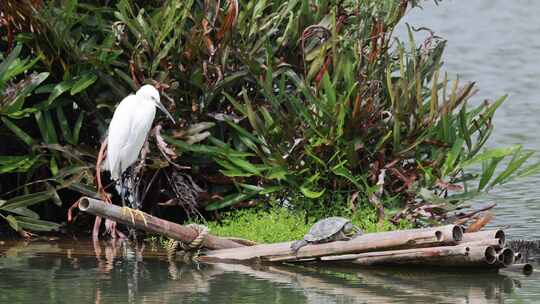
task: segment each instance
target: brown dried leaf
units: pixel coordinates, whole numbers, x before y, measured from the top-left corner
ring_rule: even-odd
[[[231,30],[236,22],[236,21],[238,17],[238,0],[229,0],[228,3],[228,7],[227,14],[224,19],[222,24],[216,36],[218,41],[221,41],[227,32]]]

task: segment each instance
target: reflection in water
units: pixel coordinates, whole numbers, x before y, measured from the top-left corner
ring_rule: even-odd
[[[315,264],[304,266],[260,266],[256,268],[243,265],[215,264],[185,264],[168,260],[165,252],[151,246],[133,247],[122,241],[102,242],[78,242],[69,243],[9,243],[0,246],[0,302],[34,302],[151,303],[377,303],[496,303],[511,302],[516,298],[534,299],[540,287],[538,276],[526,277],[518,276],[512,277],[494,273],[475,273],[464,275],[458,273],[426,271],[411,269],[353,269],[349,267],[319,267]]]

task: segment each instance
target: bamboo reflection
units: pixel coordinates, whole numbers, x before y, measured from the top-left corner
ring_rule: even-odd
[[[155,303],[180,302],[184,299],[201,298],[211,302],[234,303],[254,293],[263,298],[274,296],[300,303],[328,302],[393,303],[407,302],[424,303],[499,303],[521,286],[521,282],[504,275],[482,273],[465,275],[453,273],[403,269],[367,269],[344,267],[320,267],[316,263],[309,266],[282,266],[254,267],[243,265],[217,264],[189,264],[168,260],[164,252],[147,245],[132,246],[117,239],[106,242],[74,243],[45,243],[27,244],[15,243],[10,246],[0,246],[0,266],[4,282],[23,282],[29,278],[47,278],[46,284],[38,288],[44,292],[55,289],[69,300],[76,301],[84,298],[87,302],[102,303],[120,302],[137,303]],[[62,276],[67,273],[71,275],[69,280]],[[75,280],[78,287],[71,289]],[[41,268],[33,266],[41,262]],[[229,299],[220,301],[221,296]]]

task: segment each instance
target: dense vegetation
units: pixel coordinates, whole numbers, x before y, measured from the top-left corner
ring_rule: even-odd
[[[297,0],[261,1],[157,0],[79,1],[5,0],[0,3],[0,135],[3,143],[0,149],[0,215],[15,231],[52,229],[65,218],[66,209],[82,195],[99,197],[95,185],[95,161],[116,103],[144,83],[152,83],[162,91],[163,101],[179,122],[175,125],[159,118],[149,138],[149,150],[142,174],[144,209],[165,217],[183,219],[202,215],[219,219],[220,212],[269,203],[300,212],[306,223],[329,214],[353,215],[370,207],[380,219],[409,220],[419,224],[448,220],[461,203],[513,178],[535,173],[540,165],[523,166],[531,154],[517,146],[493,149],[483,148],[493,129],[492,117],[505,98],[468,106],[475,91],[474,83],[462,83],[441,72],[445,41],[431,33],[419,44],[414,39],[416,29],[408,27],[409,39],[403,43],[392,34],[406,12],[422,4],[417,0]]]

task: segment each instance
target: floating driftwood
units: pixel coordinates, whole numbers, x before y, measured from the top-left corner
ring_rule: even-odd
[[[455,225],[449,225],[434,228],[416,229],[366,234],[347,241],[339,241],[321,244],[312,244],[302,247],[295,255],[291,250],[291,242],[250,246],[248,251],[238,248],[208,251],[205,256],[201,257],[201,261],[213,261],[248,262],[252,260],[275,262],[295,261],[333,255],[389,250],[399,248],[405,248],[424,247],[448,245],[455,245],[462,239],[462,231],[460,227]]]
[[[140,211],[133,210],[129,211],[115,205],[91,198],[83,197],[79,203],[79,210],[98,216],[110,219],[120,223],[133,226],[139,229],[155,233],[186,243],[192,242],[196,238],[198,234],[194,229],[171,222],[158,218]],[[244,247],[244,245],[228,239],[217,237],[212,235],[208,235],[205,240],[204,247],[211,249],[218,249]]]

